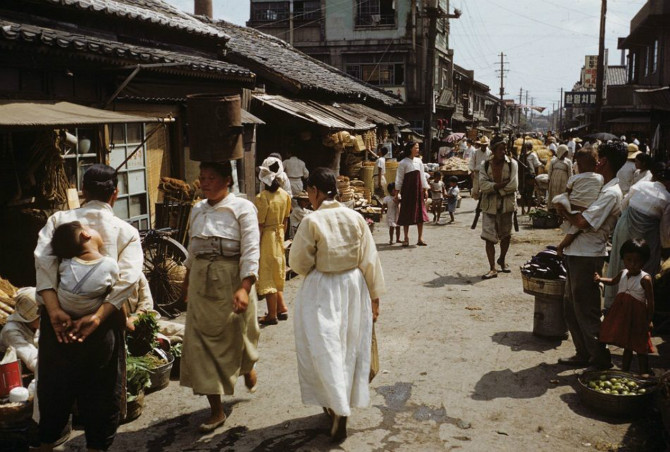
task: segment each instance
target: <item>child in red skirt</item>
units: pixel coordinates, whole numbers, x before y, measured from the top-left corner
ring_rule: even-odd
[[[600,330],[599,341],[618,346],[624,347],[622,370],[629,371],[631,366],[633,351],[637,353],[640,373],[645,374],[650,374],[648,353],[654,351],[650,336],[651,322],[654,310],[654,298],[651,275],[641,270],[650,257],[650,248],[644,239],[632,239],[625,242],[620,249],[620,255],[626,268],[613,278],[602,277],[596,272],[594,278],[595,282],[601,282],[607,285],[618,285],[618,292],[610,309],[603,320]]]

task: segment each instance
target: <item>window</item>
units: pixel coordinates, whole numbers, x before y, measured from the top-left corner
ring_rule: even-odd
[[[297,21],[302,21],[317,20],[321,18],[321,8],[320,1],[294,1],[294,19]]]
[[[637,68],[638,54],[634,52],[630,52],[629,54],[630,68],[629,79],[630,83],[634,83],[637,82]]]
[[[70,139],[65,146],[65,150],[63,154],[65,172],[70,186],[80,191],[82,190],[83,173],[92,165],[99,162],[97,144],[96,140],[97,132],[95,129],[79,129],[68,129],[66,133],[70,134]]]
[[[345,70],[348,74],[354,77],[376,86],[404,86],[405,76],[404,54],[392,54],[376,55],[364,54],[362,55],[351,55],[346,57]]]
[[[655,40],[653,46],[652,65],[651,72],[654,73],[657,71],[658,63],[659,44],[659,40]]]
[[[141,230],[150,228],[147,188],[146,153],[146,145],[145,144],[118,170],[118,188],[119,192],[117,200],[113,206],[115,214],[120,218],[126,220],[131,224]],[[140,123],[132,124],[116,124],[111,127],[111,141],[110,166],[116,168],[142,143],[144,135],[144,125]]]
[[[646,47],[646,50],[645,69],[644,75],[648,77],[649,73],[651,62],[651,49],[650,47]]]
[[[268,22],[288,20],[289,16],[289,2],[259,2],[255,3],[251,2],[251,21]],[[311,2],[300,2],[303,3],[313,3]]]
[[[396,14],[394,6],[395,0],[356,0],[356,26],[392,26],[396,24]]]

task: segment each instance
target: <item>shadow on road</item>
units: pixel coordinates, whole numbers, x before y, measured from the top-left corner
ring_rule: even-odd
[[[118,433],[113,448],[117,450],[146,450],[150,452],[175,451],[191,452],[244,450],[261,452],[266,451],[299,450],[338,450],[330,440],[328,428],[329,419],[322,413],[287,421],[257,430],[249,430],[246,426],[223,427],[214,432],[214,436],[200,434],[197,427],[207,416],[209,410],[207,409],[161,421],[139,431]],[[224,408],[229,417],[232,412],[233,404],[227,403]],[[81,444],[68,444],[69,447],[75,446],[85,446]]]
[[[482,281],[481,279],[481,275],[471,276],[463,275],[459,272],[454,275],[441,275],[437,272],[433,272],[438,276],[435,279],[428,281],[423,284],[424,287],[433,288],[440,288],[449,285],[470,285],[475,284]]]
[[[492,341],[501,345],[508,346],[513,351],[533,351],[542,353],[546,351],[556,349],[560,346],[562,341],[559,339],[549,339],[541,338],[526,331],[509,331],[507,332],[497,332],[491,336]]]
[[[471,396],[473,400],[487,401],[499,398],[508,398],[527,399],[539,397],[546,393],[548,389],[563,385],[571,384],[572,377],[559,377],[559,373],[567,369],[563,365],[542,363],[537,366],[515,372],[508,369],[488,372],[478,381]]]

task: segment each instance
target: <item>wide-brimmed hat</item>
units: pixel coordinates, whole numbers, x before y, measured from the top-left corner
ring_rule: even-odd
[[[476,143],[482,145],[489,145],[490,143],[490,142],[487,136],[483,136],[477,140]]]
[[[15,300],[15,304],[14,313],[7,317],[7,321],[16,321],[25,323],[29,323],[35,320],[39,317],[39,313],[36,298],[36,289],[33,287],[26,287],[18,290],[14,298]]]
[[[628,154],[627,159],[630,160],[634,160],[636,156],[640,153],[638,146],[632,143],[628,145]]]
[[[306,191],[304,190],[300,192],[296,195],[292,197],[295,199],[301,199],[308,200],[309,198],[309,197]]]
[[[569,152],[569,149],[567,145],[562,144],[560,145],[559,145],[556,152],[558,157],[560,158],[565,155]]]
[[[556,138],[552,136],[553,137],[549,137],[548,140],[551,143],[555,143],[557,142]]]

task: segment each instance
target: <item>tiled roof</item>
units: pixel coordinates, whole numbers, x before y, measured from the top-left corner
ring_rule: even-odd
[[[284,41],[254,29],[236,25],[223,21],[213,23],[231,38],[226,46],[228,52],[226,58],[239,64],[247,66],[259,75],[281,85],[291,85],[295,91],[306,91],[321,92],[362,101],[366,98],[388,105],[400,104],[400,100],[391,94],[365,83],[294,48]]]
[[[608,66],[607,69],[607,78],[606,78],[608,86],[613,85],[625,85],[627,82],[627,66]]]
[[[74,8],[98,14],[114,16],[134,21],[147,22],[171,28],[183,30],[190,33],[218,38],[227,39],[226,35],[220,30],[195,18],[162,0],[29,0],[35,3],[44,3],[65,8]]]
[[[210,59],[198,56],[158,49],[132,45],[115,41],[27,24],[19,24],[0,17],[0,41],[7,40],[29,44],[69,50],[86,57],[95,56],[115,60],[115,64],[128,64],[133,61],[141,64],[160,63],[175,63],[173,70],[187,70],[206,74],[217,77],[243,78],[251,81],[255,76],[250,70],[222,61]]]

